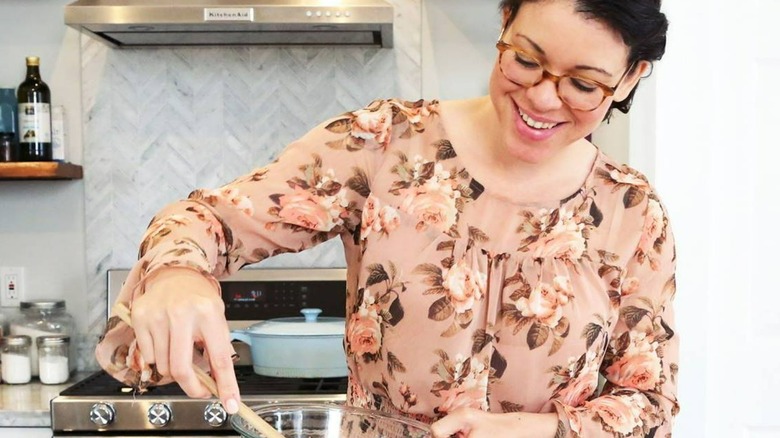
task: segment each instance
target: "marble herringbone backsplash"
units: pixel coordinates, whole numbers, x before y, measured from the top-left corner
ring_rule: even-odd
[[[167,203],[185,197],[195,187],[216,187],[253,168],[270,162],[284,146],[327,118],[363,106],[375,98],[394,97],[417,99],[421,94],[421,0],[396,0],[395,49],[355,48],[279,48],[257,47],[146,49],[111,49],[85,36],[81,36],[88,285],[88,331],[83,338],[93,340],[103,329],[106,312],[106,271],[111,268],[128,268],[134,263],[142,234],[154,213]],[[329,242],[311,251],[296,255],[287,255],[265,262],[265,266],[344,266],[340,243]],[[96,368],[88,353],[80,369]],[[88,341],[79,347],[88,351],[94,346]]]

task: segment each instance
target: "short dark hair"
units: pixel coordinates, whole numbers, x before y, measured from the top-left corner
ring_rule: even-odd
[[[627,65],[633,65],[635,69],[639,61],[656,61],[661,59],[665,52],[668,21],[664,13],[660,12],[661,0],[573,0],[576,11],[584,14],[588,17],[602,22],[618,33],[630,50]],[[506,27],[515,19],[522,4],[540,1],[544,0],[501,0],[500,6],[501,10],[507,13],[507,21],[503,23]],[[636,86],[622,102],[613,102],[604,120],[609,119],[614,109],[628,114],[636,90]]]

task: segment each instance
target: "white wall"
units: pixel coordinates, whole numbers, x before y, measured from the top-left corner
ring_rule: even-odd
[[[664,2],[664,8],[670,21],[666,54],[663,61],[657,65],[652,79],[644,90],[645,104],[631,119],[631,159],[652,170],[654,183],[668,211],[677,247],[676,331],[681,337],[681,347],[678,397],[681,405],[681,412],[677,419],[674,435],[684,437],[700,437],[719,436],[708,420],[706,413],[708,403],[723,405],[729,409],[750,401],[737,399],[713,399],[707,384],[708,363],[716,354],[709,350],[707,320],[712,313],[708,308],[710,295],[708,256],[714,256],[718,252],[711,243],[709,211],[711,191],[708,165],[709,139],[713,132],[713,121],[710,111],[721,111],[713,101],[709,86],[710,75],[701,74],[716,68],[711,63],[721,62],[708,53],[716,45],[707,46],[706,29],[715,6],[705,0],[684,2]],[[742,385],[740,377],[718,383],[723,389]],[[724,303],[735,308],[736,303]]]
[[[66,298],[69,311],[78,316],[86,311],[84,298],[85,280],[84,202],[82,181],[32,182],[0,182],[0,266],[21,266],[25,268],[27,299]],[[25,77],[25,56],[40,56],[42,78],[51,87],[53,104],[65,106],[69,139],[68,161],[80,163],[82,155],[81,140],[79,60],[77,34],[63,25],[63,7],[68,0],[3,0],[0,6],[0,53],[3,61],[0,71],[0,88],[16,88]]]
[[[458,99],[484,95],[488,93],[488,81],[495,57],[494,46],[499,33],[501,24],[497,0],[425,0],[423,4],[423,38],[422,42],[423,56],[423,97],[430,99]]]

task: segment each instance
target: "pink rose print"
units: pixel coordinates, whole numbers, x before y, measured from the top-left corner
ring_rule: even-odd
[[[433,166],[433,175],[422,184],[401,191],[403,198],[400,209],[418,218],[417,230],[420,231],[432,226],[446,232],[456,223],[458,214],[457,201],[461,196],[456,180],[452,179],[450,172],[445,170],[441,164],[437,163]],[[430,164],[418,156],[413,169],[413,178],[417,180],[421,179],[423,174]]]
[[[373,399],[371,395],[365,391],[365,389],[361,383],[356,379],[349,379],[348,384],[348,394],[350,405],[362,408],[370,408],[372,404]]]
[[[638,427],[642,425],[640,418],[642,411],[642,402],[634,395],[630,399],[608,395],[599,397],[590,402],[585,402],[585,407],[595,412],[608,427],[616,433],[624,435],[630,435]]]
[[[662,368],[660,359],[655,353],[642,353],[642,354],[631,356],[624,356],[618,361],[612,364],[607,370],[607,378],[612,381],[621,386],[631,387],[643,390],[653,390],[659,381]]]
[[[204,191],[202,196],[206,197],[213,196],[232,206],[246,215],[251,217],[254,213],[254,207],[249,197],[241,194],[237,188],[233,187],[224,187],[219,189],[210,191]]]
[[[609,175],[612,180],[620,184],[624,184],[631,185],[639,187],[648,187],[648,182],[639,176],[639,175],[623,171],[622,169],[613,168],[609,171]]]
[[[347,332],[347,338],[350,350],[357,355],[374,355],[378,353],[382,343],[381,321],[378,312],[379,306],[374,303],[374,299],[369,290],[366,290],[363,303],[357,312],[352,315],[349,322]]]
[[[582,369],[575,375],[579,359],[575,357],[570,358],[566,373],[572,377],[558,395],[560,400],[566,405],[575,407],[582,406],[587,399],[596,391],[598,384],[599,365],[596,353],[592,351],[588,351],[585,356],[585,363]]]
[[[637,292],[640,286],[640,282],[638,278],[634,277],[628,277],[623,281],[622,286],[621,292],[623,296],[631,295]]]
[[[395,209],[387,205],[379,207],[381,204],[379,199],[372,195],[369,195],[363,208],[361,224],[361,239],[365,239],[373,232],[380,233],[386,235],[399,227],[400,223],[400,217]]]
[[[445,414],[452,412],[460,408],[470,408],[486,410],[488,408],[486,399],[489,371],[483,362],[477,358],[464,358],[460,356],[456,359],[456,372],[454,376],[456,381],[450,388],[442,390],[437,394],[443,398],[442,403],[437,410],[438,413]],[[458,369],[469,369],[471,371],[467,375],[462,377],[462,381],[458,385],[459,375]],[[466,368],[465,365],[470,365],[470,367]],[[464,361],[470,361],[465,364]]]
[[[571,431],[575,434],[575,437],[579,437],[582,432],[582,424],[578,410],[573,407],[564,404],[562,407],[565,416],[569,423]]]
[[[485,392],[477,388],[465,389],[458,387],[448,390],[441,391],[444,400],[439,408],[438,412],[442,414],[446,414],[461,408],[468,408],[481,409],[484,403],[481,399],[484,398]]]
[[[659,202],[654,199],[649,199],[641,238],[638,246],[638,250],[649,256],[651,265],[654,270],[657,270],[658,261],[650,255],[655,252],[653,247],[655,243],[662,235],[664,226],[664,212]]]
[[[401,108],[407,116],[409,123],[416,125],[420,124],[423,118],[430,116],[431,112],[431,106],[429,105],[422,106],[413,108]]]
[[[386,234],[388,234],[398,228],[400,224],[400,217],[398,213],[393,207],[387,206],[383,206],[379,213],[380,230]]]
[[[607,379],[621,386],[636,388],[642,390],[653,390],[660,381],[662,370],[661,359],[657,353],[658,343],[652,341],[651,337],[636,331],[629,331],[630,342],[622,357],[607,368]]]
[[[487,275],[479,271],[473,270],[466,264],[465,260],[461,260],[444,275],[444,286],[447,290],[452,304],[457,313],[464,313],[472,309],[475,303],[483,298],[486,287]]]
[[[540,282],[533,288],[529,297],[521,297],[515,304],[517,309],[524,317],[533,318],[550,327],[556,327],[563,314],[562,306],[568,303],[571,296],[571,289],[567,279],[556,278],[553,285],[542,282]]]
[[[581,406],[596,390],[598,386],[598,372],[579,376],[571,381],[560,393],[560,400],[564,403],[571,406]]]
[[[548,258],[548,257],[571,260],[577,260],[581,258],[586,250],[585,225],[580,217],[575,217],[571,211],[560,208],[558,220],[550,227],[551,213],[543,209],[539,217],[541,232],[537,240],[528,244],[524,251],[530,251],[533,258]]]
[[[323,197],[315,195],[300,187],[296,187],[294,194],[281,196],[279,200],[281,209],[278,213],[279,217],[290,223],[295,224],[310,229],[321,231],[329,231],[343,222],[341,218],[346,203],[343,199],[343,193],[339,192],[342,196]]]
[[[453,199],[440,191],[433,191],[427,192],[418,188],[408,190],[401,206],[401,210],[417,217],[418,221],[417,230],[424,230],[428,226],[432,226],[441,230],[447,230],[455,223],[457,216],[457,210]]]
[[[366,110],[365,109],[353,112],[354,117],[352,125],[351,136],[365,140],[373,139],[380,145],[384,147],[389,143],[391,133],[393,114],[391,107],[386,105],[379,107],[376,111]]]

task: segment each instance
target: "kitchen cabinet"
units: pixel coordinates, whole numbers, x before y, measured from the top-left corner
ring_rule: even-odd
[[[53,162],[14,162],[0,163],[0,180],[66,180],[81,179],[83,176],[83,170],[81,166],[66,162]]]

